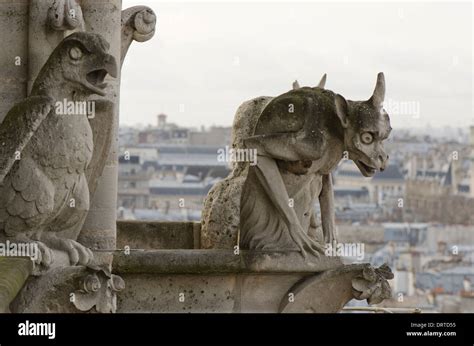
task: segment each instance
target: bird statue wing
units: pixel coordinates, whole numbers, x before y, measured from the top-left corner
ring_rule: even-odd
[[[15,161],[19,159],[19,155],[26,146],[42,122],[47,116],[53,107],[53,99],[47,96],[31,96],[14,106],[8,113],[0,125],[0,185],[2,185],[5,178],[11,169]]]

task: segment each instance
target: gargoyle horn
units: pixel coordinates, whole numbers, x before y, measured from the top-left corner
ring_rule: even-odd
[[[374,106],[378,107],[382,107],[383,101],[384,103],[385,93],[385,82],[384,73],[380,72],[377,77],[377,82],[372,96],[370,100]]]
[[[292,85],[293,90],[299,89],[300,87],[300,86],[297,80],[295,80]]]
[[[327,75],[328,74],[324,74],[321,79],[318,85],[316,86],[323,89],[324,89],[326,83]]]

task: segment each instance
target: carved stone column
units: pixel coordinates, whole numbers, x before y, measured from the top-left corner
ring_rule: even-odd
[[[119,116],[120,72],[118,78],[108,80],[109,88],[106,98],[114,105],[112,118],[109,124],[102,124],[101,128],[109,127],[112,132],[112,141],[102,173],[98,179],[95,191],[91,191],[91,204],[89,212],[78,241],[87,246],[94,249],[115,249],[116,237],[116,217],[118,166],[117,141]],[[110,44],[110,52],[115,58],[118,63],[121,58],[121,0],[82,0],[81,4],[83,15],[85,19],[85,31],[101,34]],[[105,253],[95,252],[95,257],[101,262],[110,264],[112,260],[112,253]],[[101,121],[94,119],[91,121]]]
[[[94,186],[91,191],[92,201],[90,210],[79,239],[80,242],[92,248],[101,249],[114,249],[116,245],[116,214],[118,170],[118,134],[119,112],[120,76],[111,83],[112,87],[108,95],[109,100],[114,104],[114,116],[112,122],[108,125],[112,130],[113,141],[101,175],[98,179],[94,192]],[[139,6],[121,11],[121,0],[82,0],[82,9],[85,20],[86,31],[100,33],[111,45],[111,53],[122,64],[129,47],[133,40],[141,42],[147,41],[153,37],[155,30],[156,17],[152,10],[144,6]],[[112,253],[99,253],[95,257],[102,257],[104,262],[111,264]]]

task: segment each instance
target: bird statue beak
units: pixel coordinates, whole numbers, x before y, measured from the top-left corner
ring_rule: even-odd
[[[104,68],[111,77],[116,78],[117,78],[118,74],[118,68],[116,60],[112,55],[108,54],[107,53],[105,60]]]

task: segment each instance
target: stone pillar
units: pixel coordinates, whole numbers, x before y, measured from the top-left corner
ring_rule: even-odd
[[[0,122],[2,122],[7,113],[15,103],[19,102],[25,98],[27,89],[26,85],[28,69],[28,0],[18,0],[14,1],[8,0],[0,0],[0,41],[2,45],[2,54],[0,54]]]
[[[107,159],[101,175],[96,185],[93,183],[91,194],[92,198],[89,212],[79,239],[79,242],[93,249],[116,249],[116,218],[118,171],[118,136],[120,81],[120,69],[119,76],[115,79],[109,80],[108,100],[113,104],[113,119],[107,124],[100,126],[109,126],[112,130],[112,141]],[[129,47],[133,41],[143,42],[152,38],[155,32],[156,16],[152,10],[144,6],[137,6],[122,11],[121,0],[82,0],[82,10],[85,21],[85,31],[101,34],[110,44],[110,52],[121,66]],[[96,252],[95,256],[104,263],[112,264],[113,252]],[[103,112],[110,112],[106,108]]]
[[[112,129],[112,135],[113,141],[101,176],[98,181],[96,189],[92,196],[90,209],[78,241],[86,246],[95,249],[114,249],[116,242],[116,215],[118,168],[118,134],[119,112],[120,78],[120,69],[117,79],[108,78],[107,82],[110,89],[106,97],[115,105],[113,120],[109,125]],[[121,0],[83,0],[81,4],[83,15],[85,19],[85,31],[101,34],[110,44],[110,49],[109,53],[115,57],[116,61],[120,64],[121,54]],[[95,256],[99,261],[101,260],[111,264],[113,253],[106,253],[96,252]]]

